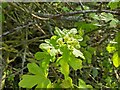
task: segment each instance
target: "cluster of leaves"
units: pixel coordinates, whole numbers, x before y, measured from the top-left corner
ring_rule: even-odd
[[[33,75],[24,75],[22,76],[23,80],[19,83],[20,86],[26,88],[31,88],[36,85],[38,86],[35,88],[53,88],[51,87],[57,88],[55,87],[64,88],[72,88],[74,87],[72,82],[72,78],[69,76],[70,72],[70,67],[71,67],[75,70],[81,69],[82,67],[82,60],[80,59],[85,59],[82,52],[80,50],[80,46],[79,42],[83,40],[82,36],[79,33],[76,28],[69,30],[63,29],[65,30],[60,30],[60,29],[56,27],[55,30],[55,35],[53,36],[49,39],[45,40],[46,43],[44,43],[40,44],[39,48],[43,50],[43,52],[38,52],[35,54],[35,58],[36,60],[40,60],[39,65],[39,67],[37,64],[33,63],[29,63],[27,66],[30,73],[35,74]],[[55,68],[58,68],[58,72],[61,72],[64,76],[64,78],[57,78],[60,79],[56,82],[58,83],[51,83],[49,79],[47,78],[49,73],[49,68],[51,63],[54,63]],[[92,86],[88,85],[86,85],[84,81],[80,79],[79,80],[79,84],[78,88],[92,88]],[[28,83],[31,82],[33,83]]]
[[[113,0],[110,2],[78,2],[74,3],[50,2],[42,3],[44,2],[26,3],[3,3],[2,12],[2,16],[0,13],[0,18],[3,22],[3,36],[2,38],[4,42],[2,42],[2,63],[3,63],[2,67],[4,67],[3,72],[2,83],[4,84],[2,88],[6,87],[7,88],[19,88],[18,83],[20,81],[19,85],[22,87],[32,88],[33,87],[40,88],[38,87],[54,88],[58,87],[67,88],[69,87],[86,88],[93,86],[93,88],[111,88],[120,87],[120,81],[119,77],[120,67],[119,56],[120,58],[119,50],[120,52],[119,41],[119,15],[114,13],[119,11],[120,4],[118,0]],[[88,13],[84,13],[74,14],[74,12],[80,11],[92,11]],[[102,12],[99,10],[107,10],[107,12]],[[94,10],[98,10],[98,12],[94,12]],[[72,12],[72,16],[68,14]],[[28,71],[25,69],[27,65]],[[20,82],[21,76],[22,74],[23,76]],[[38,53],[39,47],[40,51]],[[33,57],[35,53],[35,58]],[[45,44],[44,41],[45,38]]]

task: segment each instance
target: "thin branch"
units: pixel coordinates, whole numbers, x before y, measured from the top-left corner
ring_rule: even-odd
[[[9,75],[4,78],[2,78],[2,81],[5,80],[5,79],[18,74],[22,71],[28,67],[26,66],[24,67],[18,71]]]
[[[1,35],[0,34],[0,38],[1,38],[8,35],[9,34],[22,29],[27,27],[31,25],[33,25],[37,22],[31,22],[28,24],[17,27],[12,30],[9,30]]]
[[[53,15],[54,14],[37,14],[41,17],[48,18],[55,19],[53,18],[58,18],[62,16],[72,16],[78,14],[92,13],[100,13],[104,12],[113,14],[118,15],[120,15],[120,12],[116,11],[104,10],[79,10],[81,11],[77,11],[65,13]]]

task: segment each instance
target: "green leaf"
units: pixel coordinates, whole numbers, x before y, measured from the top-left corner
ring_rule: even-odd
[[[65,78],[67,78],[69,74],[69,66],[67,62],[65,60],[61,59],[60,62],[61,67],[60,68],[62,74],[64,74]]]
[[[55,27],[55,34],[59,36],[60,37],[61,37],[66,34],[57,27]]]
[[[53,56],[55,56],[57,54],[57,50],[53,48],[50,50],[50,55]]]
[[[118,21],[114,19],[114,21],[113,19],[110,23],[110,27],[116,27],[117,25],[117,23]]]
[[[82,57],[80,58],[85,59],[85,57],[84,57],[82,52],[81,51],[74,48],[73,51],[73,55],[75,55],[75,57]]]
[[[97,26],[92,23],[80,22],[76,22],[75,25],[76,26],[77,26],[79,30],[80,28],[85,30],[90,31],[97,28]]]
[[[94,78],[98,75],[98,70],[95,68],[92,69],[92,74]]]
[[[118,52],[116,52],[113,54],[112,61],[113,59],[113,64],[115,67],[119,67],[120,63],[120,57],[118,56]]]
[[[82,67],[82,60],[78,59],[74,57],[71,57],[69,61],[70,66],[75,70],[83,68]]]
[[[51,82],[49,81],[50,80],[44,77],[42,77],[38,75],[24,75],[23,74],[22,79],[19,83],[19,86],[25,88],[31,88],[35,86],[36,85],[37,85],[36,88],[47,88],[49,84],[50,86]]]
[[[57,43],[56,42],[58,38],[58,36],[55,36],[55,35],[51,37],[50,40],[50,44],[51,44],[56,48],[57,47]]]
[[[5,19],[5,17],[3,13],[1,13],[0,16],[0,22],[3,22]]]
[[[86,85],[86,89],[87,88],[90,90],[90,88],[94,88],[90,85]]]
[[[79,88],[86,88],[86,83],[81,79],[79,79]]]
[[[94,19],[99,20],[100,20],[100,19],[98,15],[94,13],[91,13],[89,16]]]
[[[8,3],[6,2],[2,2],[2,8],[6,8],[8,5]]]
[[[61,47],[60,50],[61,50],[63,54],[62,55],[64,60],[66,60],[66,63],[69,59],[70,51],[69,50],[67,46],[68,45],[65,45]]]
[[[89,64],[90,63],[91,63],[92,56],[90,52],[88,51],[84,51],[83,53],[84,53],[85,58]]]
[[[37,74],[43,76],[44,76],[43,70],[36,64],[34,63],[28,63],[27,65],[29,72],[33,74]]]
[[[62,7],[62,10],[67,11],[71,10],[67,7]]]
[[[86,83],[81,79],[79,79],[79,88],[84,88],[85,90],[89,90],[90,88],[94,88],[90,85],[86,85]]]
[[[39,48],[43,50],[48,50],[53,47],[51,46],[50,45],[46,43],[43,43],[39,45]]]
[[[116,51],[116,49],[113,45],[112,47],[111,44],[108,44],[108,46],[106,48],[109,53],[114,53],[112,52]]]
[[[88,46],[87,49],[91,54],[95,54],[93,53],[96,52],[96,49],[92,47]]]
[[[69,76],[67,79],[63,80],[63,82],[61,84],[62,88],[72,88],[73,87],[72,80]]]
[[[67,33],[75,35],[76,33],[77,35],[77,29],[75,28],[73,28]]]
[[[23,79],[19,82],[19,86],[25,88],[31,88],[37,84],[37,82],[39,79],[37,78],[40,78],[35,76],[29,75],[23,75],[22,77]]]
[[[115,9],[119,7],[120,7],[120,0],[114,0],[114,2],[112,1],[108,3],[108,7],[109,5],[111,9]]]
[[[45,52],[37,52],[35,55],[35,59],[40,60],[44,58],[45,56]]]
[[[118,55],[120,58],[120,32],[119,30],[116,37],[117,39],[118,51]]]

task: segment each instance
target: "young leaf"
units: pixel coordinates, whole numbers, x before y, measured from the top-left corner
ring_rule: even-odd
[[[118,52],[115,52],[112,58],[113,62],[113,64],[116,68],[117,67],[120,65],[120,57],[118,56]]]
[[[73,51],[73,55],[75,55],[75,57],[79,57],[79,56],[83,59],[85,59],[85,57],[84,57],[82,52],[81,51],[74,48]]]
[[[57,27],[55,27],[55,34],[59,36],[59,37],[63,37],[61,36],[65,35],[64,32]]]
[[[48,50],[49,49],[53,47],[51,46],[50,45],[46,43],[43,43],[39,45],[39,48],[44,50]]]

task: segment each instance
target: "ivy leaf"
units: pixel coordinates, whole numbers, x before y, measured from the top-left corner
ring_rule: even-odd
[[[72,57],[71,56],[69,63],[71,67],[75,70],[83,68],[82,67],[82,60]]]
[[[44,76],[43,70],[36,64],[34,63],[28,63],[27,65],[29,72],[33,74],[37,74],[43,76]]]
[[[73,80],[69,77],[63,81],[61,85],[62,87],[63,88],[72,88],[73,86],[72,81]]]
[[[40,60],[44,58],[45,56],[45,52],[37,52],[35,55],[35,59]]]
[[[116,68],[117,67],[120,65],[120,57],[118,56],[118,52],[116,52],[113,54],[112,61],[113,59],[113,64]]]
[[[81,51],[74,48],[73,51],[73,55],[75,55],[75,57],[79,57],[79,56],[83,59],[85,59],[85,57],[84,57],[82,52]]]

